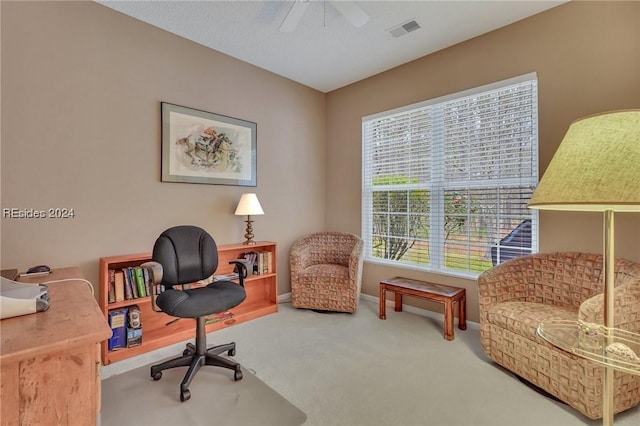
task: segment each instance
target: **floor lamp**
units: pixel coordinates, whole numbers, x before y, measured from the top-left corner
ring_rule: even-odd
[[[614,372],[616,365],[612,351],[616,331],[614,321],[614,269],[615,265],[614,236],[614,212],[640,212],[640,109],[608,112],[583,118],[572,123],[533,195],[528,207],[543,210],[589,211],[604,212],[604,344],[599,354],[594,354],[599,363],[605,366],[603,389],[603,425],[612,425],[614,414]]]

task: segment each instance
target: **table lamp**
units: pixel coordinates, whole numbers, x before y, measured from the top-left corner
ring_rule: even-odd
[[[640,212],[640,109],[607,112],[579,119],[572,123],[528,204],[530,208],[544,210],[585,211],[597,211],[604,213],[604,311],[605,349],[598,357],[584,356],[605,366],[603,389],[603,424],[612,426],[614,414],[614,376],[615,362],[609,362],[607,349],[613,343],[614,327],[614,272],[615,262],[614,239],[614,212]]]
[[[252,222],[251,215],[262,215],[264,212],[255,193],[246,193],[242,195],[234,214],[237,215],[246,215],[247,217],[246,224],[247,222],[245,237],[244,245],[254,245],[257,243],[253,240],[254,236],[252,226]]]

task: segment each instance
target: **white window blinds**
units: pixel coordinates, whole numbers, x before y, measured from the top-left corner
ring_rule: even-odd
[[[534,73],[506,81],[363,118],[363,235],[366,259],[468,276],[473,276],[504,260],[537,251],[537,212],[526,208],[537,182],[537,81]]]

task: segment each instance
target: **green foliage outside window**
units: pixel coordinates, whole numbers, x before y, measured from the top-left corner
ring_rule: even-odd
[[[430,193],[425,189],[390,189],[373,192],[373,242],[372,246],[376,257],[393,260],[400,260],[414,245],[417,238],[428,239],[429,227]],[[407,186],[418,183],[416,179],[400,176],[390,176],[374,176],[373,186]]]
[[[400,260],[406,256],[405,260],[429,261],[430,209],[430,191],[426,189],[413,189],[419,180],[403,176],[390,176],[378,176],[373,179],[373,187],[390,186],[396,188],[404,186],[409,189],[393,189],[373,191],[373,238],[372,245],[374,256],[391,260]],[[446,241],[453,237],[465,232],[465,227],[469,221],[469,215],[475,212],[476,208],[472,206],[466,194],[461,191],[447,191],[444,198],[445,208],[444,229]]]

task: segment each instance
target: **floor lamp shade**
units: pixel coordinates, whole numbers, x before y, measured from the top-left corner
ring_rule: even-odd
[[[631,211],[640,212],[640,110],[627,110],[600,114],[580,119],[572,123],[533,195],[528,207],[539,209],[585,211]]]

